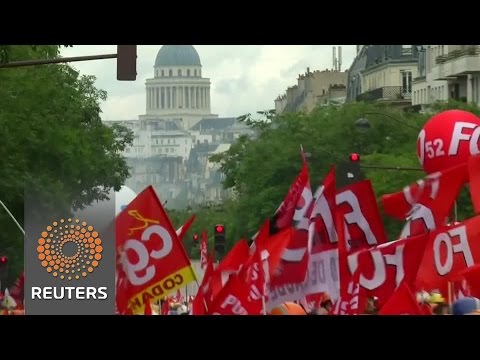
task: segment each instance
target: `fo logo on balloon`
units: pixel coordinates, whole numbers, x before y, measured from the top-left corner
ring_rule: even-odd
[[[417,153],[420,163],[427,174],[429,174],[449,168],[467,162],[469,157],[480,153],[480,118],[469,112],[458,110],[448,110],[435,115],[425,124],[418,137],[417,144]]]
[[[38,244],[37,248],[38,258],[43,268],[54,277],[63,280],[78,280],[81,278],[85,278],[99,266],[99,262],[102,258],[102,241],[98,234],[91,225],[77,219],[73,220],[70,218],[66,220],[62,219],[59,222],[55,221],[44,230],[38,240]]]

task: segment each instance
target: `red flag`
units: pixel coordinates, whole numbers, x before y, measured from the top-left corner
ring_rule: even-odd
[[[229,279],[227,283],[216,297],[212,305],[211,312],[212,315],[260,315],[261,311],[249,301],[249,287],[242,283],[237,274],[233,274]]]
[[[214,272],[213,262],[214,256],[213,250],[208,260],[205,272],[203,278],[196,295],[192,303],[192,315],[205,315],[207,310],[206,307],[206,303],[205,294],[208,292],[212,275]]]
[[[263,259],[263,256],[267,257],[268,267],[268,280],[274,275],[281,260],[281,257],[289,243],[295,231],[292,227],[285,228],[272,235],[270,235],[263,230],[270,225],[267,219],[260,231],[255,242],[257,251]]]
[[[241,270],[238,276],[241,281],[247,286],[249,294],[248,297],[250,304],[251,311],[262,313],[264,305],[264,298],[266,295],[266,286],[264,264],[261,258],[260,254],[257,250],[250,258]]]
[[[406,226],[403,230],[399,238],[405,238],[422,234],[444,225],[451,211],[455,201],[462,187],[468,180],[467,164],[463,164],[445,170],[441,172],[433,173],[411,185],[406,187],[399,192],[382,196],[382,202],[386,214],[400,220],[404,220],[408,218],[408,222]]]
[[[279,266],[279,270],[270,280],[272,286],[278,286],[286,284],[293,284],[302,283],[305,279],[307,273],[309,254],[307,250],[308,246],[308,229],[310,221],[308,212],[312,199],[312,194],[309,179],[307,163],[303,161],[302,169],[281,205],[272,219],[271,224],[272,234],[287,227],[293,226],[295,230],[288,245],[283,252]]]
[[[480,216],[478,215],[455,226],[443,228],[429,234],[429,238],[416,280],[418,288],[425,288],[429,289],[442,287],[450,280],[454,279],[463,271],[480,263]]]
[[[480,264],[467,268],[460,272],[455,276],[455,280],[461,283],[464,296],[472,296],[480,298]]]
[[[207,256],[208,258],[208,248],[207,241],[208,243],[207,231],[204,229],[202,232],[202,240],[201,244],[200,255],[201,267],[202,269],[206,267],[208,261]]]
[[[230,251],[222,260],[212,274],[209,282],[208,291],[205,292],[205,296],[208,307],[210,302],[214,299],[227,282],[230,276],[230,275],[238,273],[243,265],[248,259],[250,250],[247,242],[243,238],[234,245],[234,246]]]
[[[406,282],[403,282],[396,290],[385,304],[379,311],[379,315],[423,315],[424,313],[420,307]]]
[[[335,168],[332,168],[325,178],[322,185],[316,191],[310,207],[307,211],[310,223],[308,231],[309,256],[307,277],[300,287],[293,284],[286,284],[280,287],[271,287],[268,305],[269,309],[286,301],[290,301],[296,299],[303,299],[306,295],[321,292],[327,292],[334,301],[338,298],[339,288],[338,261],[337,236],[335,226],[334,216],[336,208],[335,192]]]
[[[355,255],[357,259],[353,262],[357,262],[360,275],[359,282],[369,296],[377,296],[380,307],[384,305],[395,291],[396,288],[403,282],[410,286],[414,286],[416,277],[419,269],[428,240],[428,234],[424,234],[413,238],[397,240],[392,242],[383,244],[350,256],[348,261],[352,261]],[[356,271],[355,265],[351,264],[354,271]]]
[[[127,307],[131,308],[134,313],[143,314],[146,301],[155,301],[195,280],[195,275],[187,255],[173,228],[171,223],[152,187],[149,186],[136,197],[116,219],[117,277],[117,305],[120,312],[125,313]]]
[[[346,288],[350,282],[353,274],[356,270],[354,267],[356,256],[360,250],[368,249],[372,247],[386,242],[386,235],[380,215],[371,183],[369,179],[349,185],[337,191],[336,200],[337,207],[335,218],[338,236],[338,250],[340,282],[340,292],[343,297],[347,296]]]
[[[358,315],[363,314],[366,307],[366,295],[359,282],[360,275],[358,271],[351,277],[346,290],[345,295],[341,295],[339,299],[336,302],[331,312],[334,315]]]
[[[184,238],[189,229],[195,220],[197,215],[193,214],[181,227],[176,230],[176,233],[180,241],[183,241]]]

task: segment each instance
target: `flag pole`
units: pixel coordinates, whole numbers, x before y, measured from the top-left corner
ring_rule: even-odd
[[[0,200],[0,204],[11,218],[16,225],[23,234],[25,237],[25,232],[24,230],[16,219],[3,202],[3,201]]]
[[[262,295],[262,305],[263,315],[267,315],[266,306],[265,296]]]

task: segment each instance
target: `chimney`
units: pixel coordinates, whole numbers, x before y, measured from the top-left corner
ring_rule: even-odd
[[[333,51],[333,57],[332,55],[333,63],[333,70],[336,70],[336,48],[334,45],[332,49]]]
[[[338,71],[341,71],[342,59],[342,48],[343,47],[339,46],[338,51]]]

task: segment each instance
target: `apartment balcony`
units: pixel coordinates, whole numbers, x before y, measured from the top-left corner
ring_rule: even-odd
[[[407,91],[401,86],[387,86],[368,91],[361,94],[356,97],[356,101],[367,101],[365,102],[374,101],[396,101],[401,102],[406,101],[411,102],[411,91]]]
[[[431,73],[434,80],[449,80],[470,74],[480,73],[480,45],[474,45],[464,49],[451,51],[446,55],[438,56],[436,59],[436,66],[433,67]]]

